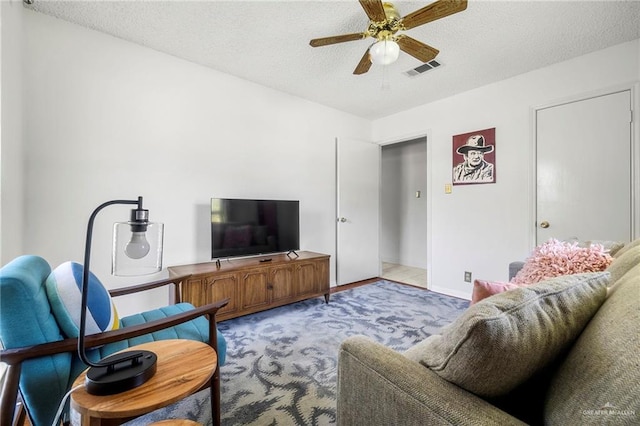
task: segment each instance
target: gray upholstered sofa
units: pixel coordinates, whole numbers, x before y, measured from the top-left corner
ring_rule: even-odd
[[[477,303],[438,335],[429,337],[403,354],[362,337],[353,337],[344,341],[340,349],[338,372],[338,424],[344,426],[371,425],[519,425],[523,424],[574,425],[596,424],[640,425],[640,239],[620,249],[606,272],[566,276],[496,295]],[[537,332],[532,341],[521,335],[531,328]],[[534,308],[539,314],[531,316],[524,307]],[[495,322],[507,326],[496,332]],[[547,320],[547,328],[539,328]],[[514,345],[505,350],[513,339]]]

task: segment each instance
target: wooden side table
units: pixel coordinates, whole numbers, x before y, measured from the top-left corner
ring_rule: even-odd
[[[103,396],[88,394],[83,386],[71,394],[71,407],[80,413],[82,418],[82,426],[97,425],[115,425],[174,403],[193,393],[205,385],[212,377],[217,367],[217,354],[208,344],[191,340],[174,339],[151,342],[133,347],[126,350],[138,349],[152,351],[158,356],[156,373],[149,381],[138,387],[122,393]],[[86,374],[86,370],[74,382],[73,387],[84,384]]]

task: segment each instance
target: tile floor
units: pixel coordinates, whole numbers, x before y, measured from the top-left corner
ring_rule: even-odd
[[[424,269],[383,262],[382,265],[383,267],[382,278],[426,288],[427,286],[427,271]]]

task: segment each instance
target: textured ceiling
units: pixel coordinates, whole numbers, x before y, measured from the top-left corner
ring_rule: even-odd
[[[408,77],[405,72],[420,65],[419,61],[403,53],[397,62],[385,67],[373,65],[368,73],[358,76],[351,74],[373,38],[316,48],[309,47],[309,39],[365,31],[369,21],[357,0],[291,1],[70,1],[36,0],[28,8],[72,22],[257,83],[366,118],[378,118],[613,45],[640,38],[640,1],[506,1],[470,0],[467,10],[410,30],[406,34],[441,50],[436,60],[442,63],[441,67],[415,77]],[[427,1],[394,1],[401,17],[430,3]]]

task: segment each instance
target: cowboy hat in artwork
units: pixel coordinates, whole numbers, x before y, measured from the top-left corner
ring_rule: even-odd
[[[473,135],[467,139],[467,142],[463,145],[457,148],[456,153],[465,155],[469,150],[476,150],[485,153],[493,151],[494,147],[490,144],[489,146],[485,145],[485,139],[483,135]]]

